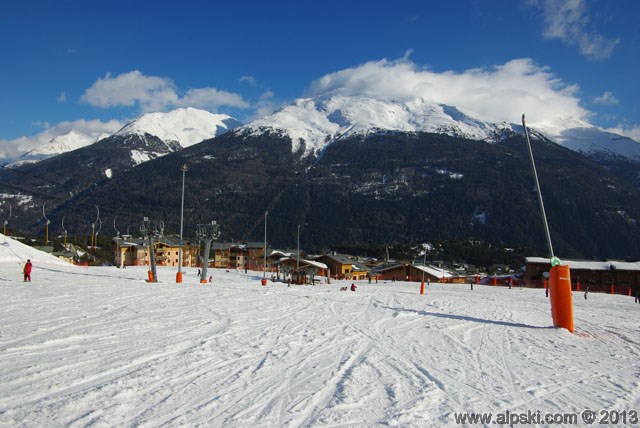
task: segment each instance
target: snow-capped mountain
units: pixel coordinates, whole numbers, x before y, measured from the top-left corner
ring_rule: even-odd
[[[181,108],[165,113],[148,113],[129,123],[113,135],[126,135],[135,134],[140,135],[149,134],[155,136],[168,143],[177,143],[180,147],[185,148],[200,142],[220,135],[240,125],[237,120],[225,114],[214,114],[207,111],[189,107],[190,108]]]
[[[293,151],[298,151],[304,143],[304,154],[319,153],[328,144],[336,140],[358,134],[365,135],[374,132],[396,131],[407,132],[425,132],[438,133],[478,140],[493,141],[501,131],[513,129],[509,124],[492,122],[466,114],[454,107],[448,106],[424,99],[417,99],[410,102],[390,101],[361,96],[331,96],[325,97],[300,99],[270,115],[254,121],[242,128],[237,132],[247,132],[254,136],[266,132],[273,132],[289,136],[293,143]]]
[[[522,126],[490,119],[473,112],[463,111],[455,107],[420,98],[409,101],[391,101],[362,96],[327,95],[315,98],[299,99],[270,115],[254,121],[237,131],[257,135],[267,132],[286,135],[292,139],[294,152],[303,148],[304,155],[318,154],[329,144],[337,140],[357,134],[392,131],[437,133],[477,140],[493,142],[507,131],[522,133]],[[626,137],[608,132],[582,121],[563,118],[555,123],[538,123],[531,121],[528,126],[553,141],[575,151],[594,156],[605,154],[622,156],[640,162],[640,143]]]
[[[640,144],[633,139],[598,128],[580,120],[566,118],[555,123],[538,123],[535,127],[548,138],[557,143],[570,149],[591,157],[604,158],[616,157],[621,156],[636,161],[640,161]]]
[[[78,149],[92,144],[109,136],[109,134],[99,133],[87,134],[76,130],[72,130],[64,135],[57,136],[46,143],[25,153],[8,166],[14,167],[29,163],[35,163],[47,158]]]
[[[225,114],[214,114],[204,110],[190,108],[181,108],[165,113],[151,113],[145,114],[129,123],[113,134],[97,133],[89,134],[74,130],[54,138],[42,145],[24,153],[9,165],[14,167],[29,163],[35,163],[45,159],[85,147],[109,137],[125,137],[134,135],[144,139],[148,135],[157,138],[166,143],[168,149],[146,153],[131,152],[131,156],[136,164],[161,156],[169,152],[188,147],[207,139],[213,138],[241,125],[239,121]]]

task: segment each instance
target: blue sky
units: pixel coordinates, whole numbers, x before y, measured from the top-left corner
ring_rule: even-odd
[[[614,129],[640,140],[640,84],[637,76],[640,63],[640,3],[636,0],[571,0],[333,1],[237,1],[219,2],[184,0],[180,2],[113,1],[102,3],[82,1],[6,1],[0,13],[0,45],[3,51],[0,72],[0,147],[35,144],[75,126],[85,131],[111,130],[147,111],[165,111],[189,105],[231,115],[245,122],[294,99],[347,84],[353,93],[363,86],[380,88],[402,75],[401,87],[406,81],[433,87],[434,98],[464,104],[465,93],[477,100],[473,106],[483,114],[517,122],[525,109],[530,122],[551,112],[583,119],[602,128]],[[448,96],[452,85],[456,85],[457,97]]]

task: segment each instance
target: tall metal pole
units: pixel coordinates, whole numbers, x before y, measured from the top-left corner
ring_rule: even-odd
[[[188,168],[186,164],[184,164],[181,169],[183,174],[182,175],[182,186],[181,209],[180,232],[179,254],[178,267],[178,272],[176,276],[176,283],[182,283],[182,274],[181,269],[183,261],[183,253],[182,255],[183,247],[183,224],[184,202],[185,180],[185,175]]]
[[[546,215],[542,197],[537,173],[536,169],[529,135],[527,127],[525,121],[525,114],[522,114],[522,122],[526,138],[533,172],[537,193],[539,205],[543,221],[546,237],[548,247],[550,256],[550,260],[554,258],[554,254]]]
[[[266,279],[266,262],[267,242],[267,221],[268,211],[265,211],[265,218],[264,239],[264,252],[263,273],[263,279]]]
[[[296,267],[296,271],[300,270],[299,269],[300,250],[300,225],[298,225],[297,228],[297,252]]]
[[[426,245],[423,250],[424,250],[423,264],[422,277],[422,283],[424,284],[425,275],[426,263]]]

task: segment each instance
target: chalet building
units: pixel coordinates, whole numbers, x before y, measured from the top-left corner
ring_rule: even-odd
[[[337,279],[360,280],[364,280],[370,275],[371,269],[357,262],[345,255],[335,254],[326,254],[313,259],[328,266],[330,276]]]
[[[258,271],[263,270],[264,260],[264,243],[260,242],[247,242],[245,243],[212,243],[212,250],[214,254],[212,258],[215,267],[231,269],[250,270]]]
[[[608,261],[596,261],[562,260],[562,262],[570,267],[572,289],[577,291],[584,290],[588,285],[589,291],[621,294],[635,294],[640,292],[640,262]],[[550,270],[551,266],[548,258],[534,257],[526,257],[525,287],[542,288]]]
[[[143,238],[134,238],[126,236],[124,237],[118,237],[113,239],[115,244],[114,253],[114,261],[117,266],[148,266],[150,262],[148,251],[148,241]],[[159,266],[173,266],[177,267],[179,263],[180,244],[179,239],[171,237],[164,237],[159,240],[154,240],[154,249],[156,264]],[[197,262],[197,248],[191,242],[183,241],[182,255],[183,261],[182,267],[187,267],[196,266]]]
[[[460,277],[454,272],[448,269],[430,265],[402,263],[385,267],[375,271],[380,275],[383,280],[400,281],[407,281],[420,282],[424,279],[425,282],[465,282],[465,276]]]

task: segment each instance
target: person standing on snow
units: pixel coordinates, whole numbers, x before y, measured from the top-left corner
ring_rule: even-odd
[[[24,282],[28,282],[27,281],[31,282],[31,276],[32,264],[30,260],[29,258],[25,264],[23,271],[24,277]]]

